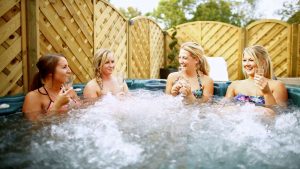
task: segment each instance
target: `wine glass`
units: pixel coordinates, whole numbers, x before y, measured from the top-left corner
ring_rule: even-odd
[[[264,69],[260,67],[258,67],[255,71],[255,76],[263,76],[264,78]],[[259,96],[260,92],[260,90],[257,85],[256,90],[256,96]]]
[[[264,75],[264,69],[262,68],[257,68],[255,71],[255,75],[265,76]]]
[[[74,75],[70,75],[64,83],[63,86],[65,89],[66,90],[73,88],[73,81],[75,80],[75,76]]]

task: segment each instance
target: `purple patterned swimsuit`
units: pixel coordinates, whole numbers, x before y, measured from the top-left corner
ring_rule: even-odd
[[[261,105],[264,105],[265,103],[264,97],[262,96],[249,96],[241,94],[238,94],[238,95],[234,97],[234,100],[241,102],[249,102]]]

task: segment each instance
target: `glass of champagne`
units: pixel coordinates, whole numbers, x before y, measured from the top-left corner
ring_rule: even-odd
[[[75,80],[75,76],[74,75],[70,75],[64,83],[63,86],[65,89],[66,90],[73,88],[73,81]]]
[[[264,78],[264,69],[260,67],[258,67],[255,71],[255,76],[259,75],[257,76],[263,76]],[[260,90],[258,86],[257,85],[256,92],[256,96],[259,96],[260,94]]]

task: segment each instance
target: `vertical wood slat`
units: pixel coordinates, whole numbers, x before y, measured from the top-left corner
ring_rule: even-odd
[[[293,77],[300,76],[300,74],[297,73],[300,71],[298,71],[300,64],[299,66],[300,60],[299,62],[300,58],[299,53],[300,49],[299,44],[300,46],[299,39],[299,28],[297,24],[292,24],[292,32],[291,53],[291,76]]]
[[[27,33],[26,38],[27,36],[27,50],[28,48],[27,55],[27,67],[28,72],[23,73],[27,73],[28,81],[27,81],[23,83],[28,83],[28,86],[30,86],[33,80],[35,74],[37,70],[36,65],[38,57],[39,51],[39,37],[38,39],[39,26],[37,21],[39,16],[39,9],[38,11],[39,5],[39,1],[36,1],[28,0],[26,5],[26,9],[27,13],[26,18],[27,26],[26,24]]]
[[[23,90],[24,92],[28,92],[29,88],[29,84],[27,83],[29,80],[28,73],[27,75],[28,69],[28,65],[27,45],[26,38],[27,40],[26,29],[26,0],[21,0],[21,30],[22,40],[21,44],[22,52],[21,54],[23,66],[22,64],[23,71],[22,69],[23,79]]]

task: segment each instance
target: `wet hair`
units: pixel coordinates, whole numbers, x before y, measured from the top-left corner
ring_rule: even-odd
[[[102,75],[102,69],[107,60],[108,60],[109,56],[113,56],[113,52],[108,49],[101,49],[97,50],[94,56],[94,60],[93,62],[94,68],[94,72],[96,80],[99,85],[102,91],[103,88]]]
[[[44,85],[43,82],[46,77],[50,74],[54,74],[55,72],[55,70],[61,57],[64,57],[64,55],[60,54],[46,54],[42,56],[41,56],[38,61],[36,65],[38,69],[38,71],[35,75],[31,86],[31,90],[34,90],[39,88],[43,86]]]
[[[262,67],[264,70],[264,77],[269,78],[269,79],[273,78],[273,69],[270,57],[267,50],[262,46],[258,45],[253,45],[255,46],[250,46],[244,49],[243,53],[243,57],[246,55],[250,56],[254,58],[254,62],[256,63],[258,67]],[[243,66],[243,68],[242,69],[245,77],[249,77],[248,76],[245,71]]]
[[[197,71],[201,71],[203,74],[208,75],[209,75],[209,65],[205,56],[204,50],[198,43],[194,42],[186,42],[181,45],[181,49],[183,49],[189,52],[193,58],[198,58],[199,62],[197,65]]]

